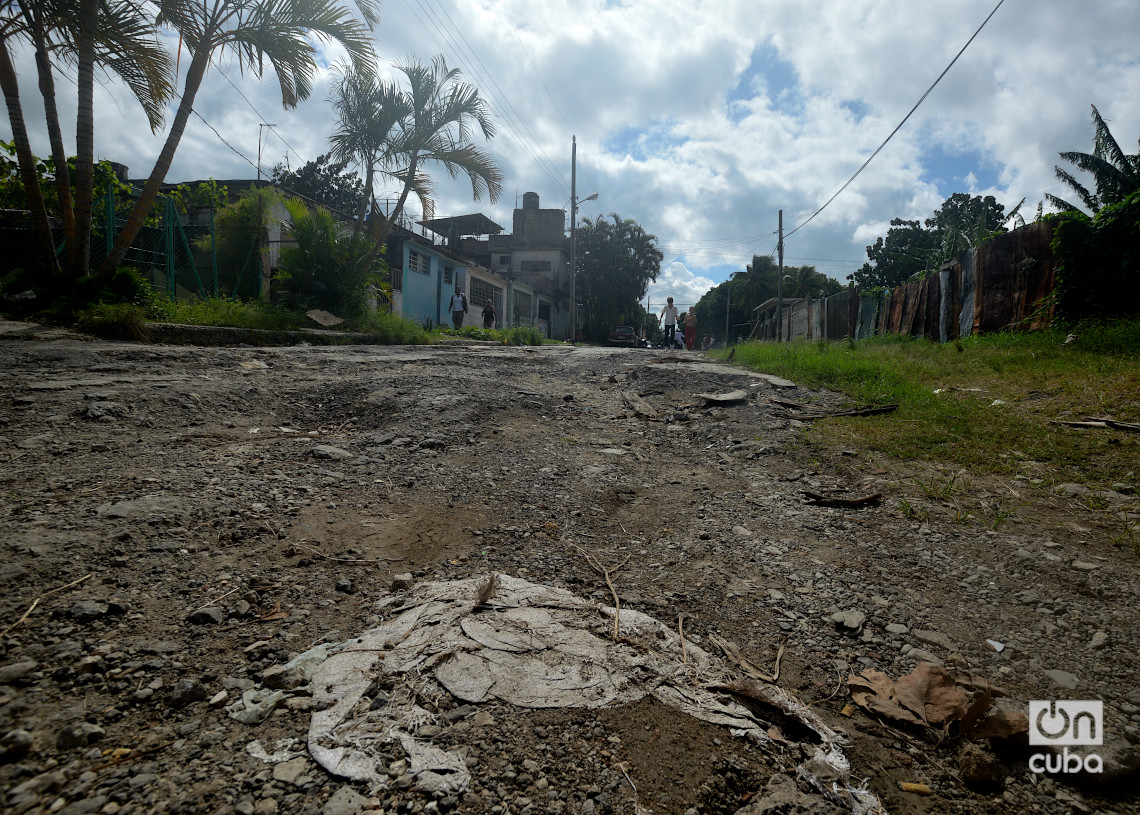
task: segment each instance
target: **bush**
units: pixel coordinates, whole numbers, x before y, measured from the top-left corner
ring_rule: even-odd
[[[1057,291],[1059,316],[1075,320],[1090,317],[1122,317],[1140,313],[1140,190],[1128,196],[1121,202],[1103,207],[1092,219],[1083,213],[1066,213],[1056,219],[1053,244],[1053,251],[1059,261]]]
[[[145,325],[147,315],[144,307],[134,303],[101,303],[80,313],[74,326],[79,330],[109,339],[136,341],[149,341]]]

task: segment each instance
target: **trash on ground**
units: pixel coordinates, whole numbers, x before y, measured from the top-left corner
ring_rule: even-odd
[[[604,606],[562,590],[499,574],[492,578],[418,584],[407,596],[381,601],[381,612],[393,615],[385,623],[337,646],[313,674],[310,689],[315,703],[307,742],[312,757],[330,772],[365,783],[374,791],[386,789],[391,781],[384,757],[401,748],[416,786],[427,793],[452,794],[466,790],[471,779],[461,756],[417,737],[419,728],[436,722],[436,715],[418,703],[421,698],[451,695],[458,705],[497,701],[525,708],[595,708],[627,704],[648,696],[679,711],[775,750],[790,749],[789,756],[807,756],[797,770],[824,794],[858,814],[880,811],[879,799],[849,778],[850,766],[841,750],[843,738],[779,686],[740,680],[730,667],[648,614]],[[784,723],[763,720],[741,698],[770,707]],[[789,723],[805,740],[796,744],[789,735]]]

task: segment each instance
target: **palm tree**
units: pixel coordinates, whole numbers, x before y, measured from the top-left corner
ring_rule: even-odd
[[[1072,175],[1055,165],[1055,175],[1072,188],[1085,206],[1094,214],[1107,205],[1120,202],[1131,193],[1140,189],[1140,155],[1126,155],[1115,139],[1095,106],[1091,106],[1095,131],[1093,154],[1072,151],[1059,153],[1060,157],[1080,169],[1093,175],[1096,188],[1095,193],[1090,191]],[[1078,207],[1056,196],[1046,193],[1045,198],[1062,211],[1080,211]]]
[[[340,65],[336,67],[338,75],[333,83],[330,97],[337,119],[336,128],[330,138],[332,158],[337,161],[361,164],[365,172],[363,197],[358,210],[353,235],[359,235],[370,207],[376,213],[374,186],[376,174],[389,169],[393,156],[392,145],[400,124],[410,115],[411,109],[407,98],[394,83],[380,80],[371,66]]]
[[[118,74],[142,105],[153,130],[161,126],[164,104],[174,89],[169,78],[174,60],[158,43],[155,29],[132,0],[83,0],[77,5],[66,0],[41,0],[35,4],[22,0],[5,0],[0,6],[0,36],[3,40],[5,54],[0,57],[0,80],[3,84],[24,185],[32,212],[45,269],[58,269],[46,207],[39,206],[43,198],[23,118],[15,74],[6,51],[7,40],[17,38],[31,41],[35,53],[39,86],[44,101],[64,233],[71,269],[76,275],[88,273],[93,181],[93,88],[97,66]],[[76,196],[72,202],[70,175],[55,96],[53,59],[77,66],[79,100],[77,122]]]
[[[159,8],[158,23],[177,31],[191,55],[180,103],[163,147],[142,192],[107,258],[99,269],[100,276],[107,276],[118,267],[142,226],[170,167],[207,69],[215,53],[231,52],[244,68],[261,77],[267,61],[274,69],[285,108],[294,107],[311,93],[318,53],[311,37],[343,46],[353,64],[369,60],[374,53],[367,32],[378,20],[379,0],[355,0],[361,18],[357,17],[338,0],[205,0],[196,3],[183,0],[156,0]]]
[[[50,222],[36,168],[36,161],[31,149],[20,99],[17,77],[8,47],[8,43],[15,28],[13,18],[6,17],[0,25],[0,88],[3,92],[8,112],[23,185],[34,225],[38,252],[43,269],[48,272],[58,269]]]
[[[501,191],[502,173],[488,153],[471,143],[472,127],[478,127],[485,139],[493,138],[495,132],[486,103],[474,86],[459,80],[460,71],[448,68],[443,57],[438,55],[429,67],[414,58],[398,68],[405,74],[409,84],[405,96],[409,111],[397,127],[389,146],[385,174],[402,182],[402,189],[393,210],[375,232],[371,261],[378,256],[410,193],[414,191],[427,210],[432,189],[430,178],[420,170],[427,163],[441,164],[452,178],[466,173],[470,180],[475,201],[487,193],[491,202],[496,201]]]

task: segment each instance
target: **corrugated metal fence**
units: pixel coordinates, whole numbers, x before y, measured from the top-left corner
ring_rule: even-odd
[[[863,293],[853,288],[824,299],[807,298],[786,303],[782,322],[785,338],[862,339],[877,335],[899,334],[936,339],[942,343],[975,333],[1040,328],[1052,319],[1051,295],[1056,282],[1056,262],[1051,252],[1052,228],[1048,223],[1033,223],[988,241],[945,264],[938,273],[905,284],[891,291],[881,290]],[[775,335],[771,327],[764,325],[754,334],[757,338]]]

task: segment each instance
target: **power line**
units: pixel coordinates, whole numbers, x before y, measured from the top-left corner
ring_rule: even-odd
[[[848,187],[881,151],[906,122],[938,84],[1001,6],[1005,0],[998,0],[997,4],[970,38],[926,91],[919,99],[902,120],[871,155],[840,188],[836,193],[803,222],[785,235],[785,239],[800,230],[818,215]]]
[[[421,0],[415,1],[426,16],[430,16],[434,22],[429,26],[425,19],[411,9],[413,13],[443,49],[452,51],[456,58],[474,77],[492,85],[505,102],[505,109],[493,91],[485,85],[484,94],[489,104],[504,124],[513,131],[519,143],[535,162],[539,169],[555,187],[568,196],[568,186],[555,165],[545,156],[534,137],[522,120],[461,31],[448,19],[446,24],[433,8],[425,7]],[[465,56],[463,47],[447,27],[448,23],[465,45],[466,49],[483,70],[479,70]],[[435,31],[450,41],[450,46],[437,37]],[[445,19],[446,14],[440,11]]]
[[[217,137],[223,144],[253,167],[256,171],[258,169],[257,165],[232,145],[196,110],[191,110]]]

